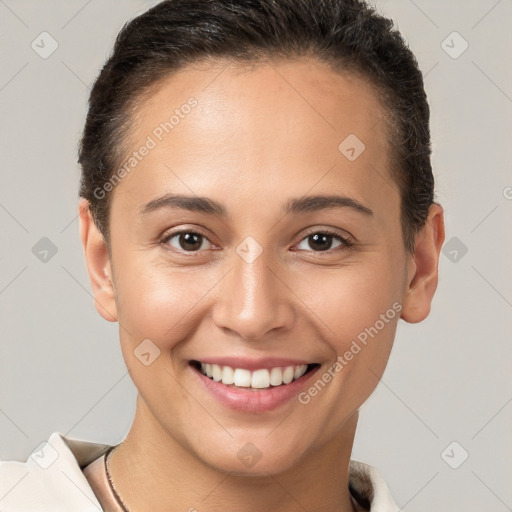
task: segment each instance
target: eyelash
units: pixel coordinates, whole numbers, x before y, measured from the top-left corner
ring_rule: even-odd
[[[316,254],[325,254],[323,253],[331,254],[337,250],[347,250],[353,247],[354,243],[348,238],[339,234],[337,231],[327,228],[325,229],[315,230],[308,233],[299,241],[299,243],[316,234],[321,234],[331,236],[337,239],[341,242],[341,245],[333,249],[329,249],[325,251],[306,251]],[[210,242],[207,236],[200,231],[189,229],[191,230],[181,230],[164,235],[160,243],[163,245],[168,245],[168,243],[172,238],[185,233],[199,235]],[[185,251],[172,248],[171,250],[183,255],[190,256],[195,255],[203,251]]]

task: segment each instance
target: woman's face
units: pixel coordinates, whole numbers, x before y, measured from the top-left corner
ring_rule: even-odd
[[[120,181],[113,190],[111,209],[111,260],[106,270],[112,274],[115,302],[105,305],[119,322],[123,355],[144,403],[138,414],[207,465],[236,473],[273,473],[285,470],[332,439],[374,389],[385,367],[414,265],[404,250],[401,235],[399,190],[390,175],[383,108],[367,83],[349,74],[336,74],[319,62],[305,59],[252,66],[225,62],[188,68],[170,77],[141,103],[134,118],[130,147]],[[200,373],[201,364],[212,364],[213,380]],[[293,374],[300,377],[291,383],[276,385]]]

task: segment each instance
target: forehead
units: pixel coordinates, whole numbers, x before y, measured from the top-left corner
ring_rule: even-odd
[[[326,64],[310,58],[292,60],[272,61],[255,64],[241,64],[226,60],[206,61],[189,66],[161,81],[142,97],[132,118],[128,156],[145,145],[151,147],[123,179],[123,184],[114,191],[115,196],[124,188],[143,203],[165,192],[180,190],[197,195],[219,194],[219,200],[229,191],[248,199],[258,190],[269,199],[284,195],[301,196],[314,187],[316,192],[340,188],[362,202],[375,201],[384,186],[394,194],[380,194],[386,203],[398,190],[389,173],[389,148],[386,129],[386,113],[373,87],[365,80],[351,73],[336,73]]]

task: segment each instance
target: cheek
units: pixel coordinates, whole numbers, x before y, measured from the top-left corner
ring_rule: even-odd
[[[315,330],[322,334],[323,340],[330,350],[332,363],[329,375],[323,375],[330,382],[331,404],[333,408],[330,412],[334,421],[341,421],[347,410],[355,410],[365,401],[375,388],[385,369],[393,343],[397,324],[402,306],[400,302],[401,265],[390,266],[386,259],[374,257],[373,264],[368,263],[364,267],[348,266],[328,272],[318,272],[302,280],[301,291],[305,304],[314,314],[309,316],[315,324]]]
[[[379,281],[379,272],[364,273],[347,267],[338,270],[325,280],[320,273],[313,279],[308,279],[303,282],[303,292],[308,294],[305,303],[314,314],[309,314],[309,318],[314,322],[314,330],[321,334],[324,344],[330,351],[330,362],[300,398],[302,404],[307,404],[314,409],[316,415],[324,417],[326,434],[335,432],[351,413],[359,408],[375,389],[385,369],[391,351],[401,309],[398,288],[394,282],[394,276],[388,275]]]
[[[215,281],[209,273],[187,269],[172,269],[164,265],[152,264],[134,261],[122,269],[118,280],[117,287],[119,322],[126,329],[133,343],[148,338],[163,350],[170,348],[187,334],[190,329],[190,320],[197,314],[196,310],[209,291],[215,285]]]
[[[378,331],[383,331],[383,337],[392,337],[393,333],[389,328],[389,324],[396,324],[399,316],[396,310],[400,308],[400,294],[401,272],[399,264],[392,266],[375,258],[373,262],[367,263],[363,266],[355,265],[330,270],[320,269],[310,273],[305,273],[291,288],[297,290],[297,294],[312,313],[311,317],[317,319],[316,324],[338,354],[344,353],[353,339],[364,338],[364,333],[377,324]]]

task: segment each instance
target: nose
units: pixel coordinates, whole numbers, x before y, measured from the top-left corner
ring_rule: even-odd
[[[218,327],[236,334],[239,338],[254,340],[262,339],[269,334],[290,329],[294,320],[293,293],[286,284],[284,277],[267,255],[267,251],[263,251],[254,261],[245,259],[235,252],[233,256],[231,270],[221,282],[220,298],[214,306],[213,320]]]

